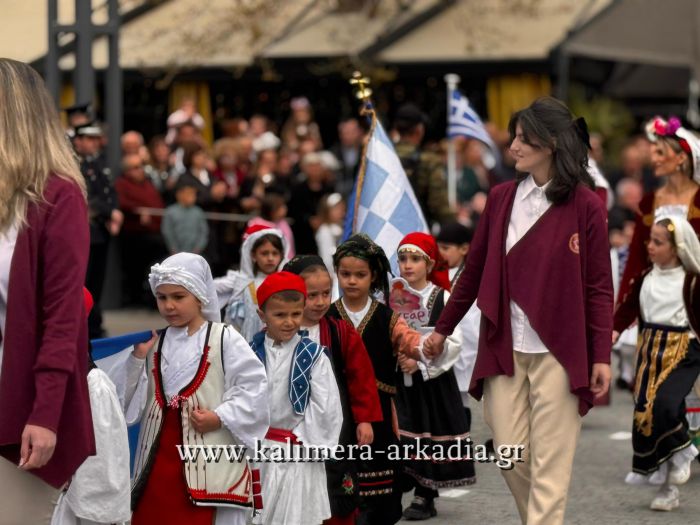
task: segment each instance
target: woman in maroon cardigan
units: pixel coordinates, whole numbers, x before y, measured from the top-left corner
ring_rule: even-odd
[[[521,459],[512,470],[502,471],[517,504],[523,524],[562,525],[567,494],[581,420],[596,398],[605,394],[609,386],[613,296],[605,207],[592,189],[594,184],[586,170],[588,134],[583,119],[574,120],[566,105],[547,96],[514,115],[509,128],[513,139],[510,150],[516,161],[518,180],[493,187],[472,243],[465,268],[425,347],[426,356],[440,354],[445,339],[453,330],[476,299],[482,315],[478,352],[470,392],[478,398],[484,393],[484,418],[492,429],[497,452]],[[507,446],[523,446],[514,451]]]
[[[26,64],[0,58],[0,239],[0,461],[0,523],[49,524],[59,492],[84,460],[95,452],[95,447],[87,386],[88,338],[82,291],[89,250],[89,233],[84,181],[61,126],[54,104],[39,75]]]

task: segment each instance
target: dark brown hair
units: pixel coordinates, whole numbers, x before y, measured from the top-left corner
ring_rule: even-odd
[[[587,170],[588,162],[587,131],[581,121],[577,121],[564,103],[552,97],[540,97],[528,107],[513,114],[509,124],[511,140],[515,138],[518,123],[522,130],[523,142],[535,148],[548,148],[552,150],[552,160],[553,176],[546,192],[548,199],[555,204],[564,203],[572,197],[578,185],[583,184],[593,190],[594,182]],[[518,172],[517,179],[522,180],[528,175]]]

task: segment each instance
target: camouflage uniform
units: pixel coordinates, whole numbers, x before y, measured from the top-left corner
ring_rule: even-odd
[[[396,146],[397,153],[422,209],[424,216],[429,227],[436,222],[441,224],[455,220],[455,216],[449,205],[447,193],[447,183],[444,166],[439,156],[430,152],[423,152],[415,145],[405,142],[399,142]]]

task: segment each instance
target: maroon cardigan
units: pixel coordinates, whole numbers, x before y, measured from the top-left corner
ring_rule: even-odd
[[[510,318],[510,299],[514,300],[523,310],[542,341],[568,373],[571,391],[579,397],[579,411],[582,416],[592,407],[593,397],[589,383],[593,363],[610,363],[613,304],[613,293],[605,208],[596,193],[580,185],[571,200],[561,205],[553,205],[506,255],[505,246],[511,212],[518,182],[508,182],[493,188],[470,248],[465,267],[436,326],[437,333],[449,336],[475,300],[482,313],[479,347],[470,391],[478,400],[481,396],[484,378],[497,375],[514,375],[513,346]]]
[[[3,357],[0,372],[0,455],[15,463],[19,461],[19,447],[24,426],[30,424],[50,429],[58,435],[55,451],[49,462],[42,468],[30,471],[54,487],[60,487],[68,480],[87,457],[96,454],[87,382],[88,342],[87,324],[82,292],[89,251],[89,231],[86,201],[76,184],[53,175],[48,181],[44,194],[45,203],[28,205],[27,224],[19,231],[12,259],[10,270]]]

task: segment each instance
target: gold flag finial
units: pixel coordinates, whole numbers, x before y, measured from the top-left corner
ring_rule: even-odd
[[[369,99],[373,91],[369,88],[370,80],[368,77],[364,77],[359,71],[354,71],[350,84],[357,87],[356,96],[359,99],[369,103]]]

